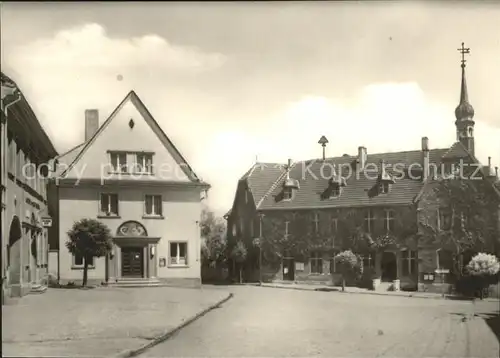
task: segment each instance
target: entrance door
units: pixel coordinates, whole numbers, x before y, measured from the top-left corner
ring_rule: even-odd
[[[283,258],[283,280],[294,281],[295,277],[295,262],[294,258]]]
[[[382,281],[387,281],[391,282],[397,278],[397,262],[395,253],[391,252],[384,252],[382,255],[381,265],[382,277],[381,276]]]
[[[122,277],[143,277],[143,247],[121,247],[122,259]]]

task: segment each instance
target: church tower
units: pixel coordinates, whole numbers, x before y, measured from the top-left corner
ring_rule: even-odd
[[[471,154],[474,155],[474,127],[475,123],[473,119],[474,115],[474,110],[472,106],[469,102],[467,88],[465,70],[466,65],[465,54],[470,54],[470,48],[465,48],[462,42],[462,46],[459,50],[462,56],[461,64],[462,72],[460,98],[459,104],[455,110],[456,121],[455,121],[457,136],[457,141],[460,141]]]

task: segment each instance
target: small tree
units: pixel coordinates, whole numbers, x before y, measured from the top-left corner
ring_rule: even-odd
[[[475,278],[475,283],[480,295],[481,301],[484,297],[484,291],[489,285],[491,278],[496,276],[500,269],[500,264],[497,258],[493,255],[488,254],[484,253],[480,253],[475,256],[472,259],[469,263],[466,268],[468,274]]]
[[[226,261],[227,238],[226,233],[226,226],[224,220],[215,216],[211,211],[204,210],[202,214],[201,227],[201,234],[203,241],[201,249],[202,263],[208,266],[215,266]]]
[[[87,286],[88,268],[89,264],[94,257],[100,257],[104,256],[111,251],[112,245],[112,238],[110,229],[104,224],[97,220],[85,218],[74,223],[72,229],[68,231],[68,240],[66,243],[66,247],[72,255],[77,255],[83,257],[83,279],[82,286]]]
[[[349,250],[338,253],[334,258],[337,270],[341,274],[342,278],[342,291],[345,291],[346,280],[356,279],[360,278],[363,272],[363,267],[362,262],[359,257]]]
[[[231,251],[231,257],[234,262],[238,263],[239,269],[239,283],[242,283],[242,263],[246,260],[247,254],[247,249],[242,241],[238,241]]]

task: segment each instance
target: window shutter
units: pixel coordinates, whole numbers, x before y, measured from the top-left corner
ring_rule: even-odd
[[[111,203],[111,212],[115,214],[118,214],[118,196],[115,194],[111,195],[110,194],[110,199],[109,199]]]
[[[109,204],[109,196],[106,194],[101,194],[101,211],[104,213],[108,212]]]
[[[154,196],[154,200],[155,214],[160,215],[162,215],[162,200],[161,196],[157,195],[159,196]]]

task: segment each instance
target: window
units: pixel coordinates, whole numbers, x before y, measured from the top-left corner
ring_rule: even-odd
[[[335,256],[341,251],[334,251],[333,253],[333,257],[330,258],[330,274],[337,273],[337,269],[335,260]]]
[[[439,228],[442,230],[450,230],[451,228],[451,213],[449,209],[445,208],[441,208],[440,210],[439,208]]]
[[[375,266],[375,260],[374,253],[365,253],[367,254],[360,255],[363,263],[363,267],[366,268],[374,268]]]
[[[73,255],[73,263],[72,263],[74,267],[83,267],[84,263],[83,256],[79,255]],[[94,267],[95,265],[94,258],[93,256],[90,260],[90,261],[88,264],[89,267]]]
[[[285,187],[283,190],[283,199],[286,200],[291,200],[293,195],[293,189],[290,187]]]
[[[313,232],[316,234],[318,234],[319,230],[319,215],[318,213],[314,213],[313,216],[313,223],[312,221],[313,227]]]
[[[385,231],[390,232],[392,232],[394,229],[394,211],[392,210],[386,210],[385,213],[384,223],[384,227]]]
[[[387,194],[389,191],[390,187],[390,183],[384,181],[379,184],[379,193],[383,194]]]
[[[187,257],[187,243],[185,242],[171,242],[170,245],[169,265],[174,265],[185,266],[188,264]]]
[[[240,234],[244,234],[245,232],[244,218],[242,217],[240,217]]]
[[[340,196],[341,192],[341,187],[337,185],[336,185],[332,187],[330,194],[330,198],[336,198]]]
[[[108,216],[118,216],[118,195],[116,194],[101,194],[100,199],[100,211],[101,215]]]
[[[320,252],[313,252],[310,257],[310,261],[311,273],[314,274],[322,274],[323,272],[323,262],[322,253]]]
[[[149,153],[139,153],[137,154],[136,155],[136,170],[141,173],[146,173],[151,174],[153,171],[153,155]]]
[[[146,195],[145,198],[145,215],[148,216],[162,216],[162,199],[161,195]]]
[[[285,239],[287,239],[289,235],[289,226],[290,222],[289,221],[285,221]]]
[[[403,276],[405,276],[412,275],[417,273],[417,252],[415,251],[409,250],[406,250],[402,251],[402,272]]]
[[[436,265],[438,269],[447,269],[451,271],[453,267],[453,255],[451,251],[440,249],[438,249],[436,253],[437,255],[437,265]]]
[[[374,216],[372,211],[371,210],[367,210],[365,214],[365,231],[370,234],[374,226]]]
[[[122,173],[126,173],[127,171],[127,162],[126,153],[110,153],[111,163],[114,172]]]

